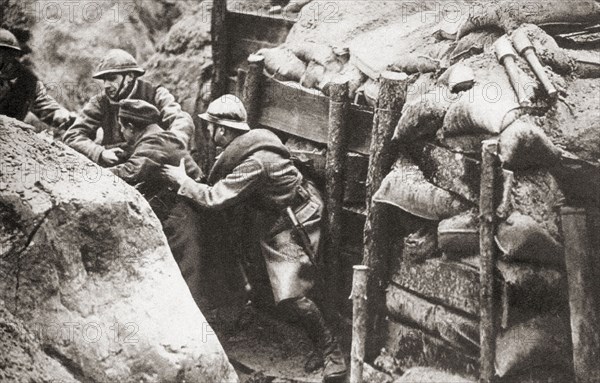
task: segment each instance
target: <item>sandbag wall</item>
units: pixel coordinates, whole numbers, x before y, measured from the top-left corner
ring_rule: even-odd
[[[477,376],[479,351],[479,178],[481,170],[481,142],[486,139],[497,140],[501,172],[496,213],[499,223],[495,238],[499,254],[496,297],[500,311],[497,318],[496,374],[509,381],[544,381],[550,376],[563,376],[566,382],[571,379],[572,361],[564,251],[558,207],[566,205],[598,205],[599,186],[598,149],[587,145],[585,137],[599,144],[600,123],[591,121],[589,115],[600,116],[599,74],[590,77],[582,71],[569,51],[560,48],[552,37],[535,25],[521,25],[506,36],[509,42],[518,33],[526,35],[538,49],[546,74],[558,90],[558,95],[551,97],[522,57],[515,56],[520,85],[532,88],[525,103],[520,103],[515,85],[498,59],[494,49],[499,33],[482,52],[460,60],[447,69],[413,76],[404,108],[394,136],[401,148],[395,165],[374,197],[374,202],[387,204],[404,216],[409,235],[402,239],[402,250],[397,253],[396,265],[387,292],[387,345],[377,361],[381,367],[398,371],[413,365],[434,365]]]

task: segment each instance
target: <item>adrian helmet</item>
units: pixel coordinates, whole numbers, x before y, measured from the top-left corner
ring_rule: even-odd
[[[120,74],[130,72],[138,73],[140,75],[144,75],[145,70],[139,66],[135,58],[127,52],[121,49],[110,49],[107,53],[98,66],[96,73],[94,73],[92,77],[97,79],[101,79],[108,74]]]
[[[199,115],[199,117],[209,122],[215,123],[224,126],[243,131],[250,131],[250,127],[247,123],[247,112],[241,100],[237,97],[231,94],[227,94],[220,97],[210,103],[205,113]]]
[[[12,50],[16,52],[22,52],[22,50],[19,45],[19,43],[15,36],[9,31],[5,29],[1,28],[0,29],[0,48],[6,48]]]

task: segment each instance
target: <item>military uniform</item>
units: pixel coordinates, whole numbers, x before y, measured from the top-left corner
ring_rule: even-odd
[[[306,181],[290,159],[289,151],[274,134],[266,130],[255,129],[235,139],[223,152],[215,164],[209,177],[212,186],[187,180],[180,186],[178,194],[193,201],[199,206],[208,209],[222,209],[241,203],[246,203],[257,211],[255,227],[259,228],[261,250],[266,263],[275,301],[305,296],[313,286],[315,271],[309,256],[298,241],[290,222],[284,211],[287,206],[291,206],[299,220],[303,223],[309,235],[313,252],[317,254],[320,238],[320,227],[323,208],[323,202],[319,192],[311,183]]]
[[[183,158],[187,173],[196,180],[201,180],[202,173],[179,138],[172,132],[163,130],[159,125],[153,123],[146,126],[143,131],[132,146],[131,156],[123,163],[108,169],[127,183],[135,186],[146,199],[161,222],[171,251],[192,294],[197,299],[201,294],[201,258],[203,246],[201,242],[203,240],[201,227],[203,223],[194,209],[185,201],[180,200],[177,196],[176,190],[172,189],[169,183],[160,176],[160,169],[165,164],[178,165]],[[137,107],[143,103],[139,100],[120,101],[122,112]],[[154,111],[158,120],[158,110],[147,104],[145,106],[151,108],[147,116]],[[141,112],[147,109],[142,107]]]

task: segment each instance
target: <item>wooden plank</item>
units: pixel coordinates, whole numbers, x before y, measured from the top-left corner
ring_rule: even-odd
[[[227,23],[230,40],[232,44],[230,52],[231,55],[228,70],[233,73],[240,66],[245,68],[247,58],[250,54],[255,53],[260,49],[264,47],[272,47],[277,46],[284,42],[286,37],[294,22],[288,19],[276,17],[269,15],[251,14],[249,13],[230,11],[227,18]]]
[[[427,179],[435,185],[446,190],[453,192],[474,203],[478,202],[479,198],[479,192],[481,165],[479,161],[470,158],[463,154],[454,152],[450,150],[430,144],[426,144],[423,150],[419,165]]]
[[[408,265],[404,262],[400,262],[400,266],[393,274],[391,280],[400,286],[428,298],[437,303],[460,310],[472,315],[479,315],[479,274],[476,268],[459,262],[444,261],[438,258],[428,260],[421,264]]]
[[[328,127],[329,102],[328,98],[316,90],[311,90],[303,87],[297,83],[283,83],[268,77],[264,82],[262,110],[258,123],[277,130],[320,143],[327,143]]]
[[[395,359],[393,363],[403,370],[417,366],[426,366],[439,368],[468,376],[473,376],[478,374],[478,365],[477,354],[469,354],[454,347],[450,344],[442,339],[409,324],[394,320],[390,318],[385,320],[384,326],[385,336],[385,347],[387,354]]]
[[[479,347],[479,322],[476,317],[458,313],[436,304],[409,292],[395,285],[389,285],[386,296],[386,306],[388,311],[394,318],[404,322],[412,323],[418,327],[443,339],[457,348],[472,354],[477,354]]]

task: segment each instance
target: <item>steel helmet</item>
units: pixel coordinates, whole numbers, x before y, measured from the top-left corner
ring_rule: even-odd
[[[205,113],[199,115],[199,117],[209,122],[215,123],[224,126],[243,131],[250,131],[250,127],[247,123],[247,112],[241,100],[237,97],[231,94],[227,94],[220,97],[210,103]]]
[[[22,50],[19,45],[19,43],[15,36],[9,31],[3,28],[0,28],[0,48],[7,48],[16,52],[22,52]]]
[[[129,72],[135,72],[142,76],[145,72],[145,70],[139,66],[137,62],[133,56],[127,52],[121,49],[111,49],[101,61],[97,69],[96,73],[94,73],[92,77],[97,79],[101,79],[108,74],[119,74]]]

